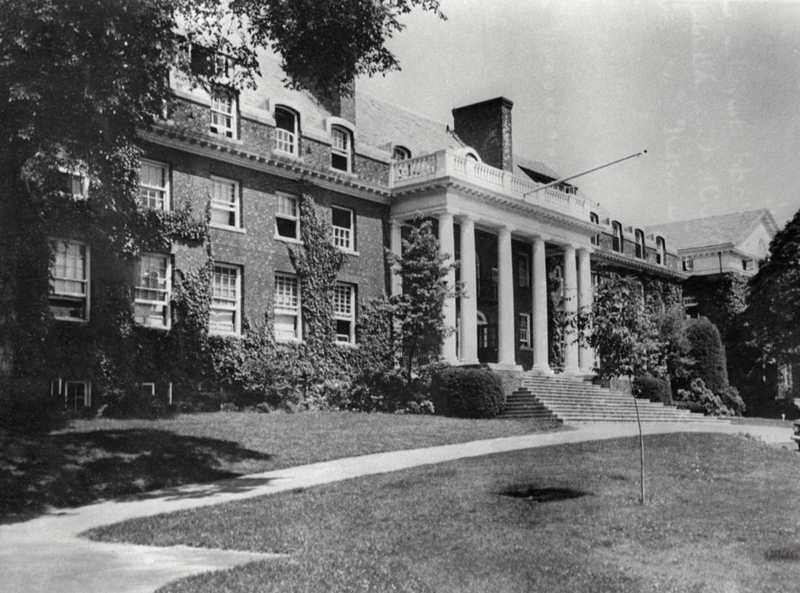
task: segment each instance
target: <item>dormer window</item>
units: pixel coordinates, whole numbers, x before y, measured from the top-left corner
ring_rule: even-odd
[[[350,173],[351,171],[352,137],[348,130],[339,126],[333,126],[331,129],[332,145],[331,150],[331,168]]]
[[[590,221],[592,224],[599,225],[600,223],[598,214],[594,212],[590,212]],[[592,245],[599,246],[600,244],[600,234],[596,234],[592,236],[591,241]]]
[[[211,120],[210,131],[215,134],[228,138],[236,138],[236,100],[232,92],[220,89],[213,92],[211,99]]]
[[[613,240],[612,247],[613,251],[623,253],[624,241],[622,227],[620,223],[615,220],[612,224]]]
[[[276,133],[276,150],[285,153],[295,156],[299,153],[299,115],[292,110],[278,105],[275,109]]]
[[[645,239],[644,234],[642,230],[637,229],[635,232],[635,242],[636,240],[635,249],[635,254],[636,258],[641,259],[645,258]]]
[[[666,265],[666,250],[665,241],[663,237],[656,237],[656,263],[663,266]]]
[[[395,146],[393,150],[393,154],[392,158],[396,161],[400,161],[407,160],[411,158],[411,152],[406,148],[402,146]]]

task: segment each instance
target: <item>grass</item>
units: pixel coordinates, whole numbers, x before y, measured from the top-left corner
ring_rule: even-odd
[[[162,593],[348,591],[466,592],[670,592],[782,592],[796,590],[800,577],[800,459],[795,451],[773,448],[746,438],[711,434],[673,434],[646,437],[648,490],[651,498],[645,506],[638,505],[638,459],[636,438],[537,449],[464,460],[357,479],[279,495],[128,522],[90,532],[94,539],[156,545],[186,545],[289,553],[290,558],[254,563],[230,570],[196,576],[168,585]]]
[[[555,426],[531,421],[475,421],[426,416],[342,413],[266,414],[220,413],[185,415],[159,420],[76,420],[66,429],[45,435],[21,436],[0,433],[0,522],[7,523],[32,518],[52,508],[81,506],[100,499],[117,497],[185,484],[213,481],[235,476],[350,456],[552,430]]]

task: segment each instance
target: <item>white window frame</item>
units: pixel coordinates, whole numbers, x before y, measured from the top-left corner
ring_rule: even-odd
[[[275,238],[281,240],[300,241],[300,223],[299,200],[296,196],[279,192],[276,195],[276,211]],[[281,234],[278,223],[278,219],[291,221],[294,225],[295,232],[293,236]]]
[[[646,255],[646,249],[645,236],[643,231],[639,229],[635,230],[635,257],[639,259],[645,259]]]
[[[531,348],[531,315],[527,313],[519,313],[519,342],[522,347]]]
[[[280,273],[275,273],[274,308],[275,321],[274,325],[276,341],[300,341],[302,337],[302,328],[301,299],[299,278],[295,275]],[[279,318],[293,318],[293,329],[290,333],[281,328],[288,327],[287,323],[279,323]]]
[[[242,267],[221,263],[215,263],[212,280],[212,296],[210,308],[209,327],[209,333],[221,335],[240,335],[241,329],[242,293],[241,289]],[[232,323],[228,325],[233,327],[222,327],[222,323],[214,320],[214,314],[232,316]],[[224,283],[218,281],[223,279],[229,280]],[[228,281],[232,278],[233,284]],[[232,289],[233,295],[230,295]]]
[[[211,92],[210,123],[209,131],[213,134],[232,139],[238,138],[236,133],[237,127],[238,113],[237,96],[231,91],[221,89],[217,89]]]
[[[656,237],[656,254],[657,264],[662,266],[666,266],[666,243],[664,237]]]
[[[591,236],[591,245],[599,246],[601,242],[601,234],[596,234]],[[590,212],[590,222],[599,226],[600,222],[599,215],[594,212]]]
[[[743,271],[754,271],[755,269],[755,260],[751,258],[752,259],[742,259],[742,263]]]
[[[55,319],[59,320],[77,322],[88,322],[90,317],[91,269],[91,261],[90,246],[83,242],[54,238],[50,239],[51,249],[55,249],[54,260],[49,267],[50,279],[50,288],[49,297],[54,300],[69,301],[77,303],[83,302],[83,317],[75,317],[58,315],[50,304],[50,309]],[[82,277],[71,277],[68,258],[70,257],[70,248],[79,250],[83,248]],[[59,259],[60,253],[64,253],[64,264],[60,266]],[[63,268],[63,275],[58,275],[59,268]],[[58,249],[63,245],[66,249],[62,252]],[[78,267],[73,266],[76,272]]]
[[[411,151],[407,148],[400,145],[393,147],[392,160],[396,161],[400,161],[407,160],[411,159]]]
[[[275,134],[275,151],[297,157],[299,154],[299,141],[300,137],[299,128],[299,115],[294,110],[282,105],[277,105],[275,109],[274,117],[276,121]],[[293,130],[288,130],[277,126],[278,112],[280,111],[290,115],[293,119]]]
[[[620,253],[624,253],[624,236],[622,226],[618,221],[613,221],[612,224],[612,235],[613,233],[612,251]]]
[[[64,405],[65,409],[70,409],[69,406],[71,394],[70,393],[70,388],[81,386],[83,387],[83,405],[78,407],[78,399],[75,399],[72,409],[76,411],[80,409],[91,407],[91,403],[92,399],[91,394],[91,381],[64,381],[63,385]],[[60,379],[58,383],[62,383]]]
[[[241,222],[241,204],[239,183],[233,180],[212,175],[211,178],[211,226],[218,228],[229,229],[239,229],[242,227]],[[214,216],[215,212],[224,216],[229,220],[233,216],[233,224],[227,224],[223,222],[214,222]],[[233,201],[222,198],[231,195]]]
[[[162,163],[145,159],[141,159],[140,165],[140,197],[143,207],[154,210],[168,211],[171,209],[170,196],[169,165]],[[160,170],[163,182],[162,186],[146,182],[143,174],[145,167],[152,167]]]
[[[338,226],[332,223],[333,233],[333,241],[335,246],[345,251],[352,252],[355,250],[355,214],[354,210],[337,206],[332,206],[332,221],[333,219],[333,211],[338,210],[342,212],[346,212],[349,216],[349,228]]]
[[[341,126],[331,126],[331,168],[335,170],[350,173],[352,172],[352,160],[353,136],[350,130]],[[346,167],[342,168],[334,165],[336,156],[346,159]]]
[[[356,313],[355,296],[356,290],[354,284],[338,283],[334,287],[333,301],[334,309],[334,321],[344,321],[349,323],[349,329],[347,334],[339,332],[338,322],[336,329],[336,342],[342,344],[355,344],[355,333]]]
[[[694,269],[694,259],[690,258],[685,258],[683,261],[683,270],[686,271],[693,271]]]
[[[171,315],[172,263],[169,255],[153,253],[142,253],[139,263],[139,272],[135,289],[134,304],[134,317],[137,324],[147,327],[168,330],[171,326]],[[149,310],[149,314],[138,315],[139,308]],[[147,264],[147,278],[141,264]],[[156,260],[164,265],[151,266]],[[160,309],[162,314],[156,316],[152,314]],[[158,274],[155,278],[150,274],[154,271]],[[162,322],[155,322],[159,318]]]
[[[528,253],[524,252],[518,252],[518,274],[519,278],[518,281],[520,287],[530,287],[530,258]]]

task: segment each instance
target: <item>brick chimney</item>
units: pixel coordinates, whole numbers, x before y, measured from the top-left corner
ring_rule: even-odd
[[[512,133],[511,111],[513,106],[513,102],[503,97],[497,98],[451,110],[454,120],[454,131],[459,138],[469,146],[475,149],[485,163],[497,168],[512,172],[513,168]]]
[[[356,126],[356,97],[355,80],[349,84],[349,94],[339,93],[335,96],[327,97],[318,97],[318,99],[325,109],[329,111],[332,116],[339,117],[346,120]]]

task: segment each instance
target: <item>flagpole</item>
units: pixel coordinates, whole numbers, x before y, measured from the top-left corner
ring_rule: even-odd
[[[614,161],[591,169],[577,174],[554,181],[525,193],[522,197],[525,197],[529,195],[545,189],[593,172],[621,162],[633,158],[640,156],[647,153],[647,149],[642,151]]]

